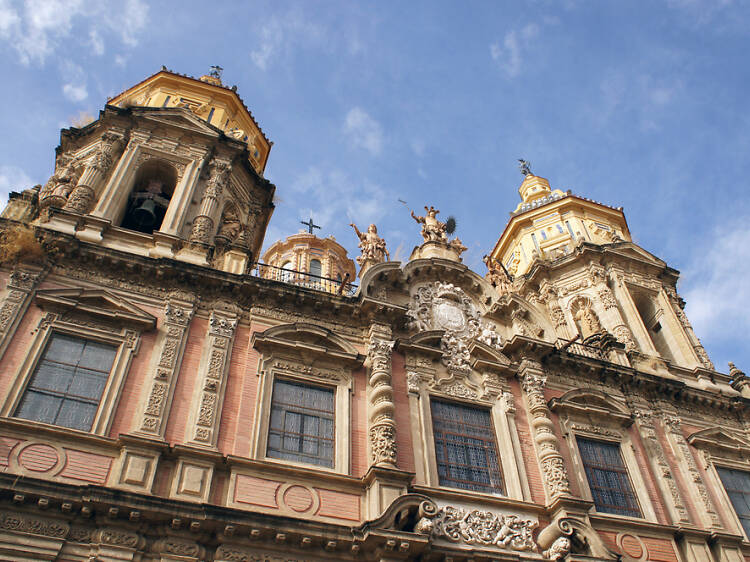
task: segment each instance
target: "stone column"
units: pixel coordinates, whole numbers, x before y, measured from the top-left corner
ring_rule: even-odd
[[[189,241],[206,244],[210,244],[214,233],[217,219],[218,202],[226,185],[231,168],[229,162],[218,160],[213,160],[211,164],[211,174],[207,182],[205,191],[201,200],[199,213],[194,219],[190,236]]]
[[[712,370],[716,370],[700,340],[695,334],[691,324],[688,319],[683,310],[681,304],[685,304],[673,288],[665,286],[664,289],[673,310],[680,323],[684,329],[690,343],[701,364],[706,368]]]
[[[136,163],[140,150],[140,146],[148,140],[148,134],[135,131],[131,133],[131,137],[113,173],[103,189],[102,193],[91,214],[108,220],[113,221],[119,210],[125,207],[130,193],[129,187],[136,170]]]
[[[28,271],[16,267],[11,273],[7,286],[8,293],[0,308],[0,358],[2,357],[30,303],[34,290],[44,275],[45,271]]]
[[[389,327],[382,325],[373,325],[370,330],[369,339],[368,357],[370,364],[370,373],[368,381],[368,404],[370,465],[395,468],[397,459],[397,449],[395,437],[395,429],[393,393],[391,382],[391,362],[392,350],[395,342],[390,340],[391,332]]]
[[[676,525],[691,524],[688,512],[656,432],[653,413],[650,407],[643,401],[639,400],[634,403],[629,404],[633,413],[636,428],[645,448],[651,468],[672,519],[672,523]]]
[[[707,529],[718,530],[723,528],[721,522],[691,451],[682,431],[680,419],[672,408],[661,406],[660,409],[666,414],[663,418],[667,438],[677,458],[682,460],[681,466],[688,486],[692,487],[691,493],[694,498],[695,507],[701,518],[703,524]]]
[[[190,293],[175,291],[168,298],[163,326],[164,334],[157,364],[152,379],[142,421],[138,433],[144,434],[163,439],[168,415],[189,329],[189,325],[198,299]]]
[[[213,310],[210,315],[209,326],[204,354],[201,364],[201,372],[205,372],[200,390],[200,398],[192,415],[188,428],[189,433],[187,437],[190,443],[215,448],[218,435],[217,431],[226,385],[226,375],[234,337],[238,321],[239,310],[231,306],[230,310]]]
[[[123,136],[108,132],[102,135],[99,150],[87,163],[82,174],[70,195],[64,209],[70,211],[86,215],[92,208],[103,179],[106,175],[123,147]]]
[[[542,471],[542,475],[549,500],[562,496],[570,494],[570,484],[563,457],[560,452],[559,442],[553,431],[554,424],[550,417],[550,412],[544,396],[544,388],[546,384],[546,376],[539,361],[528,359],[523,359],[520,364],[519,374],[525,394],[535,441],[537,455]]]

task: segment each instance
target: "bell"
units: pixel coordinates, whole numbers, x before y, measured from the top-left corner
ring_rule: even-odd
[[[150,229],[154,225],[156,220],[155,209],[156,205],[153,199],[144,199],[142,203],[132,213],[134,223],[138,226],[139,229]]]

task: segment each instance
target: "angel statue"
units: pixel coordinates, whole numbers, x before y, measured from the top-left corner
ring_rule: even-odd
[[[426,216],[417,216],[411,211],[412,218],[418,223],[422,224],[421,234],[425,242],[432,241],[436,241],[447,242],[448,237],[447,232],[446,223],[438,220],[436,216],[440,211],[431,206],[425,206]]]
[[[361,267],[368,261],[372,261],[376,263],[381,263],[391,258],[386,248],[386,241],[377,234],[377,228],[375,224],[370,224],[366,233],[361,232],[354,223],[349,223],[354,229],[360,241],[358,245],[362,252],[361,256],[357,257],[357,261]]]

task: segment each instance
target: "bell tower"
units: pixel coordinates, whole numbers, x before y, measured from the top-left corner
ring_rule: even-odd
[[[223,85],[219,66],[210,73],[197,79],[164,69],[110,99],[97,120],[81,128],[63,129],[54,174],[38,193],[37,223],[47,228],[69,233],[83,241],[154,258],[169,258],[242,274],[257,260],[273,207],[274,185],[262,177],[272,145],[234,88]]]

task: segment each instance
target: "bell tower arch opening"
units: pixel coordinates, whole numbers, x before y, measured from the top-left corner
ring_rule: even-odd
[[[141,165],[136,172],[132,190],[128,198],[127,206],[123,217],[120,226],[127,229],[149,234],[159,230],[177,183],[177,172],[174,167],[164,160],[156,159],[150,159]]]

